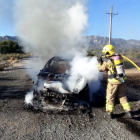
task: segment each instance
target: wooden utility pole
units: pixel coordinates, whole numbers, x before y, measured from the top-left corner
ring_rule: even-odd
[[[111,8],[111,13],[107,13],[106,11],[106,14],[110,14],[110,24],[109,37],[109,44],[111,44],[111,40],[112,32],[112,18],[114,15],[118,15],[118,13],[116,14],[112,13],[113,11],[113,5]]]

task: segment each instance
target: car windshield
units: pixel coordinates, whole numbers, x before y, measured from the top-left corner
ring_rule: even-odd
[[[51,64],[46,64],[45,67],[45,72],[58,73],[65,73],[68,69],[69,71],[69,62],[65,60],[53,60],[49,63]]]

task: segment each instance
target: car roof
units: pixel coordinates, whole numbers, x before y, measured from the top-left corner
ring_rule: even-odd
[[[49,60],[55,60],[60,61],[58,60],[63,61],[70,61],[70,59],[67,59],[63,57],[57,56],[53,57]]]

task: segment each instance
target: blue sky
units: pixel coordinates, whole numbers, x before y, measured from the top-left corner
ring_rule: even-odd
[[[109,12],[112,5],[114,5],[113,10],[114,13],[119,13],[118,15],[113,17],[112,33],[112,37],[115,38],[129,39],[133,39],[140,40],[140,0],[87,0],[87,4],[89,17],[89,22],[88,20],[89,25],[87,29],[85,34],[86,36],[95,35],[103,36],[108,37],[109,35],[109,28],[110,16],[107,14],[105,14],[106,11]],[[13,10],[14,0],[0,0],[0,36],[8,35],[12,36],[16,36],[14,29],[14,19],[12,15]]]
[[[0,0],[0,36],[9,35],[13,36],[15,35],[14,28],[14,23],[13,12],[13,8],[14,0]]]
[[[132,39],[136,39],[140,40],[140,0],[88,0],[89,23],[90,25],[86,32],[86,35],[92,35],[109,36],[109,31],[110,15],[104,13],[107,11],[109,13],[110,13],[110,9],[112,5],[114,5],[113,9],[113,13],[118,13],[119,14],[113,17],[112,30],[112,37],[115,38]]]

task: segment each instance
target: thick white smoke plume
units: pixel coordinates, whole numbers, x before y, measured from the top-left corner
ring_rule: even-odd
[[[72,76],[68,84],[72,87],[73,83],[73,79],[77,77],[78,73],[87,78],[89,82],[94,81],[99,81],[100,75],[97,69],[97,61],[95,57],[91,59],[86,57],[87,46],[86,40],[84,36],[84,32],[88,24],[88,18],[87,9],[85,5],[85,0],[15,0],[15,13],[16,27],[17,35],[21,38],[23,46],[25,46],[25,50],[28,51],[33,52],[33,54],[39,56],[40,59],[31,60],[29,64],[32,69],[28,71],[31,77],[35,80],[35,78],[40,69],[42,69],[45,64],[47,60],[54,56],[59,56],[68,57],[73,56],[74,58],[71,64],[72,68],[71,74]],[[97,87],[99,86],[94,86]]]
[[[71,63],[72,68],[71,71],[71,77],[69,79],[68,83],[71,91],[73,91],[74,88],[76,84],[76,80],[78,79],[79,75],[83,76],[84,78],[85,76],[88,81],[88,85],[89,83],[91,93],[94,93],[99,89],[100,85],[100,81],[102,77],[102,75],[98,70],[97,64],[98,66],[97,58],[95,57],[91,58],[87,57],[80,53],[76,53],[76,54]]]
[[[43,55],[41,56],[50,58],[52,56],[56,55],[60,55],[69,52],[72,48],[77,46],[80,44],[77,44],[83,40],[83,33],[87,24],[88,17],[86,13],[87,11],[86,7],[80,2],[78,0],[72,1],[74,0],[35,0],[37,1],[31,0],[17,0],[15,10],[16,8],[16,12],[15,16],[17,23],[16,29],[17,33],[23,41],[24,45],[29,45],[25,48],[28,49],[38,55]]]
[[[48,59],[54,56],[62,55],[64,57],[73,54],[74,51],[75,53],[75,48],[77,48],[82,45],[84,45],[85,41],[83,35],[85,28],[88,24],[88,20],[87,9],[84,4],[82,0],[27,0],[16,0],[15,7],[16,30],[19,37],[21,38],[23,46],[26,46],[25,49],[27,51],[33,52],[34,55],[37,55],[43,58],[40,62],[40,60],[35,60],[36,63],[31,62],[30,65],[35,68],[36,67],[32,73],[36,73],[37,74],[40,68],[42,68]],[[35,66],[38,65],[38,67]]]

